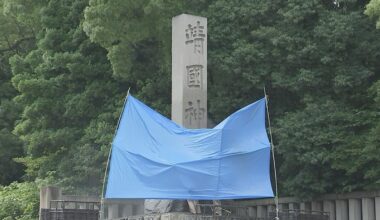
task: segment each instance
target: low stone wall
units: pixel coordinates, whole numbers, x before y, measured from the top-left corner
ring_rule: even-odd
[[[309,211],[321,211],[328,212],[331,220],[380,220],[380,190],[376,191],[362,192],[356,192],[341,194],[329,194],[321,196],[311,201],[304,201],[291,197],[279,198],[279,210],[298,209]],[[274,199],[258,199],[256,200],[243,200],[226,202],[225,204],[229,204],[245,206],[249,206],[250,216],[257,217],[263,217],[267,216],[267,213],[275,210]]]
[[[329,194],[321,196],[311,201],[304,201],[291,197],[283,197],[279,199],[279,206],[280,210],[298,209],[308,211],[324,211],[329,213],[330,220],[380,220],[380,190],[374,191],[356,192],[341,194]],[[122,219],[128,216],[134,216],[127,219],[138,220],[142,220],[143,211],[144,209],[143,200],[104,200],[105,207],[106,219]],[[223,205],[248,206],[248,215],[254,218],[263,218],[267,216],[269,212],[275,211],[274,199],[257,199],[255,200],[235,200],[223,201]],[[62,195],[61,189],[54,187],[43,187],[40,192],[40,208],[50,208],[49,204],[51,200],[55,200],[66,199],[74,201],[99,201],[97,197],[79,196],[68,196]],[[161,219],[167,220],[171,219],[171,215],[162,214]],[[146,216],[145,219],[152,220],[156,220],[160,218],[153,216]]]

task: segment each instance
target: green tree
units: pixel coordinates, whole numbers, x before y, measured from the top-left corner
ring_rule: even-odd
[[[303,197],[328,192],[350,191],[366,188],[377,188],[380,177],[377,168],[367,170],[368,163],[379,164],[380,160],[370,155],[379,151],[378,142],[367,142],[374,137],[375,129],[379,124],[376,104],[369,89],[379,78],[379,32],[370,28],[373,24],[362,13],[363,3],[354,1],[337,4],[330,2],[292,0],[287,2],[279,1],[263,2],[252,4],[247,3],[240,8],[232,1],[214,4],[211,8],[217,17],[213,18],[213,13],[209,11],[210,45],[228,45],[230,53],[210,48],[210,73],[216,79],[211,86],[211,93],[228,101],[222,101],[218,98],[211,99],[211,112],[218,118],[223,117],[226,113],[259,95],[265,83],[269,92],[272,119],[274,120],[275,143],[280,154],[279,172],[281,188],[279,193]],[[217,25],[222,20],[223,29]],[[229,83],[237,79],[238,83]]]
[[[380,1],[378,0],[372,0],[367,4],[366,8],[365,13],[366,14],[370,16],[378,19],[376,25],[377,28],[380,28]]]
[[[170,37],[170,20],[172,16],[185,12],[208,17],[209,50],[209,103],[210,117],[217,122],[224,118],[227,114],[256,99],[263,96],[263,88],[265,84],[271,100],[271,112],[274,122],[275,140],[280,156],[280,173],[281,193],[290,195],[309,196],[317,193],[336,192],[378,187],[379,173],[376,165],[370,172],[366,167],[369,162],[379,164],[379,159],[370,155],[378,150],[377,138],[373,138],[378,126],[377,104],[374,100],[375,83],[379,78],[379,32],[370,28],[373,23],[363,15],[364,1],[303,1],[299,0],[279,1],[261,1],[249,2],[218,0],[189,4],[184,1],[146,1],[137,2],[127,1],[90,1],[90,6],[86,8],[84,28],[90,39],[106,48],[115,75],[132,83],[138,82],[135,88],[140,96],[155,108],[167,114],[170,101],[169,85]],[[149,54],[159,54],[158,58]]]
[[[218,2],[210,7],[208,14],[209,18],[210,47],[210,74],[215,80],[211,86],[211,110],[214,117],[220,118],[233,109],[260,95],[265,83],[271,102],[271,113],[274,124],[275,143],[280,154],[279,173],[282,194],[295,195],[302,197],[329,192],[351,191],[366,188],[377,188],[380,177],[377,172],[367,170],[368,161],[378,165],[380,160],[372,157],[363,150],[363,146],[368,146],[368,140],[374,137],[373,129],[378,125],[376,105],[368,89],[379,79],[379,32],[370,28],[373,24],[363,14],[363,3],[354,1],[337,4],[330,2],[290,0],[285,2],[281,1],[246,3],[239,7],[235,1]],[[213,49],[213,45],[226,45],[229,52],[217,49]],[[373,143],[371,149],[373,154],[375,147],[379,143]]]
[[[4,0],[0,0],[0,28],[1,30],[0,35],[0,115],[0,185],[7,185],[12,182],[19,179],[23,174],[23,165],[15,163],[14,158],[22,156],[23,152],[22,143],[17,136],[12,133],[15,122],[19,117],[22,108],[14,102],[13,98],[17,95],[17,91],[13,87],[11,81],[12,74],[9,63],[9,58],[16,54],[24,54],[34,47],[34,37],[32,29],[27,25],[18,19],[11,6],[15,2],[11,2]]]
[[[63,186],[70,191],[95,192],[99,190],[110,144],[126,91],[130,86],[133,93],[154,108],[169,116],[170,105],[170,76],[171,18],[177,14],[186,13],[206,16],[208,20],[209,46],[209,116],[217,123],[233,111],[262,96],[264,84],[269,94],[275,142],[278,148],[281,194],[285,195],[311,196],[320,193],[378,188],[380,179],[379,138],[379,87],[380,53],[379,30],[373,29],[374,23],[363,14],[366,1],[316,1],[289,0],[259,1],[215,0],[211,1],[151,0],[134,1],[72,0],[67,1],[51,0],[42,1],[3,0],[6,4],[5,11],[12,16],[0,17],[0,19],[12,19],[23,26],[27,35],[13,35],[14,25],[8,25],[3,34],[16,43],[25,36],[31,36],[36,39],[22,41],[24,52],[16,51],[5,56],[10,57],[11,70],[0,76],[6,76],[0,84],[0,91],[12,91],[1,96],[12,114],[0,115],[0,123],[6,122],[6,133],[10,141],[6,146],[23,142],[27,155],[17,160],[25,164],[27,176],[30,180],[41,179]],[[14,132],[18,138],[14,137],[11,132],[16,119],[17,123]],[[10,77],[17,92],[10,87],[9,81]]]
[[[13,183],[8,186],[0,186],[0,218],[4,220],[11,220],[15,219],[20,220],[28,220],[37,219],[38,217],[39,200],[38,193],[38,189],[35,183],[27,183]]]
[[[108,51],[107,56],[112,66],[114,77],[131,85],[133,93],[154,108],[169,116],[171,99],[170,93],[171,89],[171,18],[182,13],[202,13],[212,1],[195,1],[171,0],[167,1],[161,0],[156,1],[148,0],[137,1],[129,0],[102,1],[90,0],[89,5],[85,11],[84,30],[93,42],[98,43]]]
[[[26,173],[31,180],[38,178],[52,180],[52,184],[59,184],[69,191],[96,192],[100,189],[102,171],[104,168],[113,131],[128,86],[113,79],[110,66],[107,60],[105,52],[99,45],[90,42],[82,30],[83,11],[88,2],[84,0],[76,0],[66,1],[50,0],[38,10],[41,27],[38,31],[37,43],[38,47],[30,52],[25,56],[15,56],[11,58],[12,71],[14,75],[12,79],[13,84],[20,93],[15,99],[23,108],[22,116],[15,129],[15,133],[24,141],[26,146],[27,156],[18,160],[27,166]]]

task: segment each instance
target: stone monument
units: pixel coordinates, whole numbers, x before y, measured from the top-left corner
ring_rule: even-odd
[[[183,14],[172,18],[172,109],[172,120],[181,125],[187,128],[207,128],[207,18]]]
[[[207,18],[185,14],[182,14],[172,18],[172,100],[171,117],[174,122],[187,128],[207,128]],[[146,213],[161,213],[177,211],[182,211],[186,205],[186,201],[168,200],[145,200],[145,209]],[[197,201],[187,201],[190,211],[193,213],[197,212],[196,207]]]

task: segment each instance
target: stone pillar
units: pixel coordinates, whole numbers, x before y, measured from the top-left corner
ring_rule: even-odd
[[[257,218],[263,218],[267,217],[267,207],[262,205],[258,205],[260,206],[257,206]]]
[[[314,212],[318,213],[322,211],[323,210],[322,206],[322,202],[318,201],[312,201],[311,204],[311,210]]]
[[[323,202],[323,210],[324,212],[328,212],[329,214],[329,220],[333,220],[337,219],[335,217],[335,205],[334,201],[326,200],[324,201]]]
[[[40,210],[39,208],[40,214],[41,212],[41,209],[49,209],[50,207],[50,201],[55,200],[60,200],[62,193],[60,188],[51,186],[46,186],[48,187],[41,187],[40,190]],[[40,215],[39,213],[39,219],[41,220],[42,218],[41,214]]]
[[[172,120],[181,125],[187,128],[207,128],[207,18],[195,16],[192,15],[182,14],[172,19],[172,112]]]
[[[58,200],[61,198],[62,194],[61,189],[57,187],[49,186],[45,187],[41,187],[40,190],[40,209],[45,209],[50,208],[50,201],[53,200]]]
[[[310,213],[311,209],[311,204],[308,202],[303,202],[301,203],[300,204],[300,210],[306,212],[306,213]]]
[[[348,220],[348,205],[347,200],[336,200],[336,220]]]
[[[298,211],[299,209],[300,211],[300,204],[298,203],[292,203],[294,202],[288,204],[289,208],[289,212],[293,213]]]
[[[375,200],[375,212],[376,220],[380,220],[380,197],[376,197]]]
[[[300,209],[299,204],[297,203],[289,203],[289,210],[296,210]]]
[[[119,217],[126,217],[135,215],[137,214],[133,213],[133,204],[131,204],[127,203],[129,204],[124,204],[124,206],[123,206],[121,211],[122,215],[122,216]],[[121,208],[120,206],[119,208]]]
[[[181,14],[172,19],[172,98],[171,117],[174,122],[187,128],[207,128],[207,18],[185,14]],[[200,211],[197,207],[198,201],[190,200],[188,202],[191,213],[195,213]],[[220,202],[214,201],[214,205],[220,205]],[[218,213],[220,209],[218,208],[216,212]]]
[[[249,207],[248,212],[249,217],[253,217],[256,218],[257,216],[257,207],[253,206],[254,207]]]
[[[115,219],[120,217],[119,214],[119,204],[115,203],[109,203],[108,206],[108,219]]]
[[[272,211],[272,213],[276,211],[276,206],[274,205],[268,205],[267,208],[267,215],[268,217],[270,212],[271,213]]]
[[[289,210],[289,204],[285,203],[280,203],[279,205],[279,209],[280,211]]]
[[[349,199],[349,220],[361,220],[361,201],[358,199]]]
[[[362,198],[362,219],[365,220],[375,220],[375,202],[373,198]]]

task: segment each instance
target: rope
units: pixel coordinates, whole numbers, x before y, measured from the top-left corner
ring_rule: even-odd
[[[275,199],[276,213],[276,218],[274,219],[279,219],[279,208],[278,189],[277,176],[276,163],[274,151],[274,148],[272,132],[271,127],[269,111],[268,102],[268,97],[266,93],[265,86],[264,87],[264,92],[266,103],[266,110],[268,119],[268,123],[270,138],[270,142],[272,150],[272,155],[274,171],[275,187],[275,196],[274,201]]]
[[[112,149],[112,144],[111,142],[111,146],[109,151],[107,160],[106,167],[103,180],[101,196],[101,210],[99,214],[100,214],[100,218],[98,219],[103,219],[104,207],[104,193],[105,185],[109,163],[111,155]],[[130,87],[127,92],[127,94],[124,100],[124,102],[123,107],[118,119],[117,125],[115,129],[113,139],[115,138],[117,131],[118,130],[121,118],[129,95]]]

